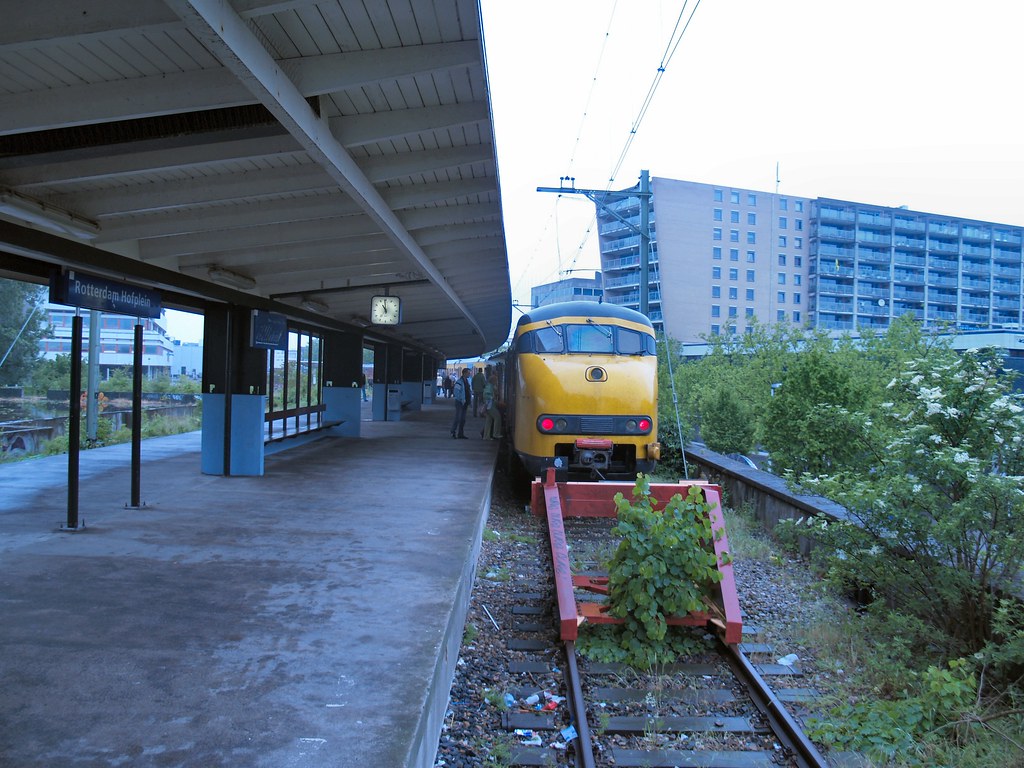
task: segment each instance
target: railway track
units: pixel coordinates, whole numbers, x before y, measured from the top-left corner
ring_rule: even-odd
[[[771,647],[750,643],[731,646],[714,640],[700,656],[645,674],[622,665],[600,664],[578,658],[574,642],[561,641],[550,563],[550,550],[545,558],[546,541],[539,541],[532,564],[524,551],[522,563],[509,563],[510,571],[524,576],[512,610],[513,620],[505,633],[509,657],[509,673],[516,684],[508,691],[501,721],[511,745],[509,764],[527,766],[573,765],[598,768],[640,766],[705,766],[709,768],[755,768],[763,766],[823,766],[827,764],[784,706],[813,693],[790,687],[774,692],[764,679],[781,673],[798,680],[799,669],[755,661],[774,657]],[[574,564],[578,569],[594,568],[613,548],[609,522],[583,519],[566,521],[567,536],[575,543]],[[690,629],[699,636],[713,637],[710,632]]]

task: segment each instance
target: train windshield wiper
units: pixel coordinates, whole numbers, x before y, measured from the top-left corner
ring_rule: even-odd
[[[595,323],[592,318],[587,318],[587,323],[592,325],[604,334],[607,338],[611,339],[613,335],[611,329],[605,327],[605,326]]]

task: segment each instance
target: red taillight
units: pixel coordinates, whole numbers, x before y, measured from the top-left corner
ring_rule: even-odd
[[[642,418],[638,421],[638,427],[641,432],[646,432],[650,430],[652,426],[652,423],[650,419]]]
[[[555,423],[553,419],[549,417],[545,417],[541,419],[540,424],[542,431],[549,432],[554,429]]]

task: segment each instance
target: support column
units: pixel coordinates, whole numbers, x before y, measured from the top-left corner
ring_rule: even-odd
[[[251,310],[242,307],[214,305],[204,311],[204,362],[202,396],[203,414],[201,471],[206,474],[260,476],[264,474],[264,439],[265,429],[267,352],[250,346]]]
[[[358,334],[325,331],[323,335],[324,350],[323,359],[323,401],[326,408],[324,416],[326,423],[341,421],[340,425],[329,428],[328,435],[355,437],[360,436],[362,385],[362,337]]]

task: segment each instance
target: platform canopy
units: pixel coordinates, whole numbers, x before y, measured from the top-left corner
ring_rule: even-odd
[[[452,358],[478,355],[500,346],[510,327],[511,299],[479,6],[471,0],[0,0],[0,251],[81,267],[94,259],[97,271],[216,300],[228,288],[296,310],[296,315],[364,327],[370,320],[371,296],[388,294],[402,298],[402,323],[372,331]]]

